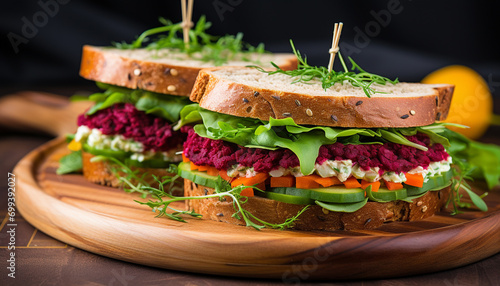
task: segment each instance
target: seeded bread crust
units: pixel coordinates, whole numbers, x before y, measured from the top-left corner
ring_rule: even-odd
[[[207,67],[207,64],[199,61],[190,61],[190,65],[183,65],[177,60],[173,61],[175,64],[166,63],[155,58],[154,50],[145,56],[144,48],[135,55],[133,51],[126,55],[120,50],[113,48],[89,46],[85,45],[83,48],[80,71],[80,75],[87,79],[125,87],[133,89],[141,89],[161,93],[183,96],[189,96],[199,71],[202,69],[202,66]],[[292,54],[277,54],[272,60],[276,62],[280,67],[287,70],[296,68],[297,64],[297,58]],[[234,65],[234,62],[228,62],[227,65]],[[244,65],[252,63],[248,62]]]
[[[201,107],[213,111],[236,116],[257,118],[268,121],[270,117],[278,119],[292,117],[297,124],[360,128],[389,127],[409,127],[429,125],[437,121],[446,119],[454,89],[454,85],[427,85],[416,83],[397,83],[398,90],[416,90],[425,89],[426,93],[413,92],[410,96],[386,94],[375,94],[369,98],[360,93],[360,88],[352,87],[350,90],[339,84],[337,88],[341,88],[346,91],[335,95],[324,92],[320,86],[314,90],[314,95],[297,92],[283,91],[285,83],[291,90],[296,86],[289,84],[293,79],[283,75],[268,75],[254,69],[233,67],[225,68],[223,73],[221,68],[205,69],[200,72],[190,97],[191,101],[198,102]],[[262,88],[262,81],[275,82],[276,88]],[[252,85],[240,82],[248,82],[249,77]]]
[[[329,231],[342,230],[376,229],[387,222],[396,221],[414,221],[424,219],[433,215],[444,207],[451,189],[447,187],[439,191],[432,191],[417,199],[412,203],[397,201],[385,203],[369,202],[361,209],[352,213],[331,212],[316,205],[309,207],[299,218],[295,223],[293,228],[299,230],[325,230]],[[305,206],[285,203],[255,196],[249,198],[243,207],[248,211],[260,219],[275,224],[283,223],[287,219],[296,215]],[[198,200],[186,200],[186,208],[202,215],[206,219],[238,225],[245,225],[244,221],[231,217],[235,211],[231,199],[226,197],[224,202],[216,198]],[[185,179],[184,184],[184,196],[200,196],[213,193],[214,189],[202,186]]]
[[[113,166],[109,162],[105,161],[91,162],[91,159],[95,156],[91,154],[82,150],[82,166],[83,176],[90,182],[106,186],[115,187],[115,188],[124,186],[117,177],[113,171]],[[129,166],[133,171],[138,170],[140,174],[148,173],[150,179],[145,178],[148,183],[153,186],[157,186],[157,184],[151,175],[154,175],[160,178],[164,176],[174,176],[177,174],[168,173],[166,169],[160,168],[144,168]],[[178,190],[177,195],[182,195],[182,190]],[[134,184],[138,183],[133,180],[132,181],[133,185]],[[119,174],[124,175],[120,171]]]

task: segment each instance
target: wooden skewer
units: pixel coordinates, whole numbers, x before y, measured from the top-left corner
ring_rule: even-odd
[[[339,50],[338,45],[343,25],[342,21],[339,23],[335,23],[333,33],[332,41],[332,45],[329,51],[330,57],[328,68],[328,71],[331,72],[333,68],[333,65],[336,54]]]
[[[188,47],[189,43],[189,31],[192,26],[193,26],[192,17],[193,4],[194,0],[187,0],[188,4],[186,6],[186,0],[181,0],[182,20],[183,36],[184,42]]]

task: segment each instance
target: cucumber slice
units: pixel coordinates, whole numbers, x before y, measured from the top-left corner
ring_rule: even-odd
[[[133,153],[129,152],[121,151],[106,149],[97,149],[92,147],[87,144],[83,143],[85,144],[82,144],[82,149],[86,152],[97,156],[99,155],[108,157],[112,157],[118,159],[122,161]]]
[[[348,189],[344,187],[337,187],[333,186],[333,187],[313,189],[310,190],[310,199],[324,202],[339,203],[349,203],[360,202],[365,199],[365,194],[364,190],[360,188],[356,188]]]
[[[365,198],[364,190],[360,188],[348,189],[342,186],[333,186],[328,188],[306,189],[300,189],[292,187],[280,187],[271,189],[272,192],[282,194],[294,196],[315,200],[327,202],[340,203],[346,203],[359,202],[364,200]]]
[[[310,194],[311,190],[307,189],[301,189],[293,187],[278,187],[270,189],[272,192],[277,193],[306,198],[310,198]]]
[[[308,198],[298,196],[294,196],[281,193],[269,192],[265,191],[263,195],[266,198],[286,203],[302,205],[305,205],[314,204],[314,201]]]
[[[386,188],[381,187],[377,192],[371,191],[371,185],[370,187],[366,189],[367,194],[369,198],[373,201],[380,202],[386,202],[404,199],[408,197],[406,189],[390,190]]]
[[[452,171],[450,170],[444,174],[431,177],[429,179],[427,182],[424,182],[423,187],[419,188],[420,187],[410,186],[406,185],[407,193],[408,196],[415,196],[423,193],[429,191],[435,190],[439,190],[451,184],[451,179],[453,175]]]
[[[204,172],[192,170],[190,170],[190,164],[186,162],[181,162],[178,167],[178,173],[182,178],[187,179],[197,184],[207,187],[211,188],[215,188],[218,178],[218,176],[211,176]]]

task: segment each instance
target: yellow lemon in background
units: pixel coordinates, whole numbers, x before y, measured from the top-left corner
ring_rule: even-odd
[[[427,75],[422,81],[423,83],[436,84],[443,83],[456,85],[454,91],[448,117],[444,122],[448,122],[461,124],[471,127],[466,129],[461,128],[449,127],[449,128],[466,136],[472,139],[478,139],[484,134],[490,123],[493,115],[493,100],[486,81],[476,72],[470,68],[459,65],[455,65],[442,68]]]

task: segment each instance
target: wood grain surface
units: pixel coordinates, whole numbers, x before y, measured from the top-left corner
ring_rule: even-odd
[[[354,279],[395,277],[434,272],[472,263],[500,252],[500,195],[494,190],[485,199],[490,210],[485,213],[473,210],[452,217],[445,212],[423,221],[407,223],[389,223],[376,230],[364,231],[311,232],[283,231],[265,229],[261,231],[207,220],[186,218],[188,223],[177,222],[163,218],[156,218],[149,208],[133,202],[140,197],[115,189],[102,187],[86,182],[81,175],[56,176],[57,160],[66,151],[62,138],[52,141],[33,151],[18,163],[14,171],[19,176],[17,196],[18,208],[24,218],[37,228],[56,239],[91,252],[126,261],[163,268],[193,272],[245,277],[278,278],[291,283],[307,279]]]
[[[91,101],[70,101],[67,97],[45,92],[33,91],[22,91],[16,93],[4,96],[0,98],[0,125],[4,125],[16,129],[17,131],[22,130],[41,132],[56,136],[65,135],[65,134],[75,132],[76,128],[77,117],[93,104]]]

